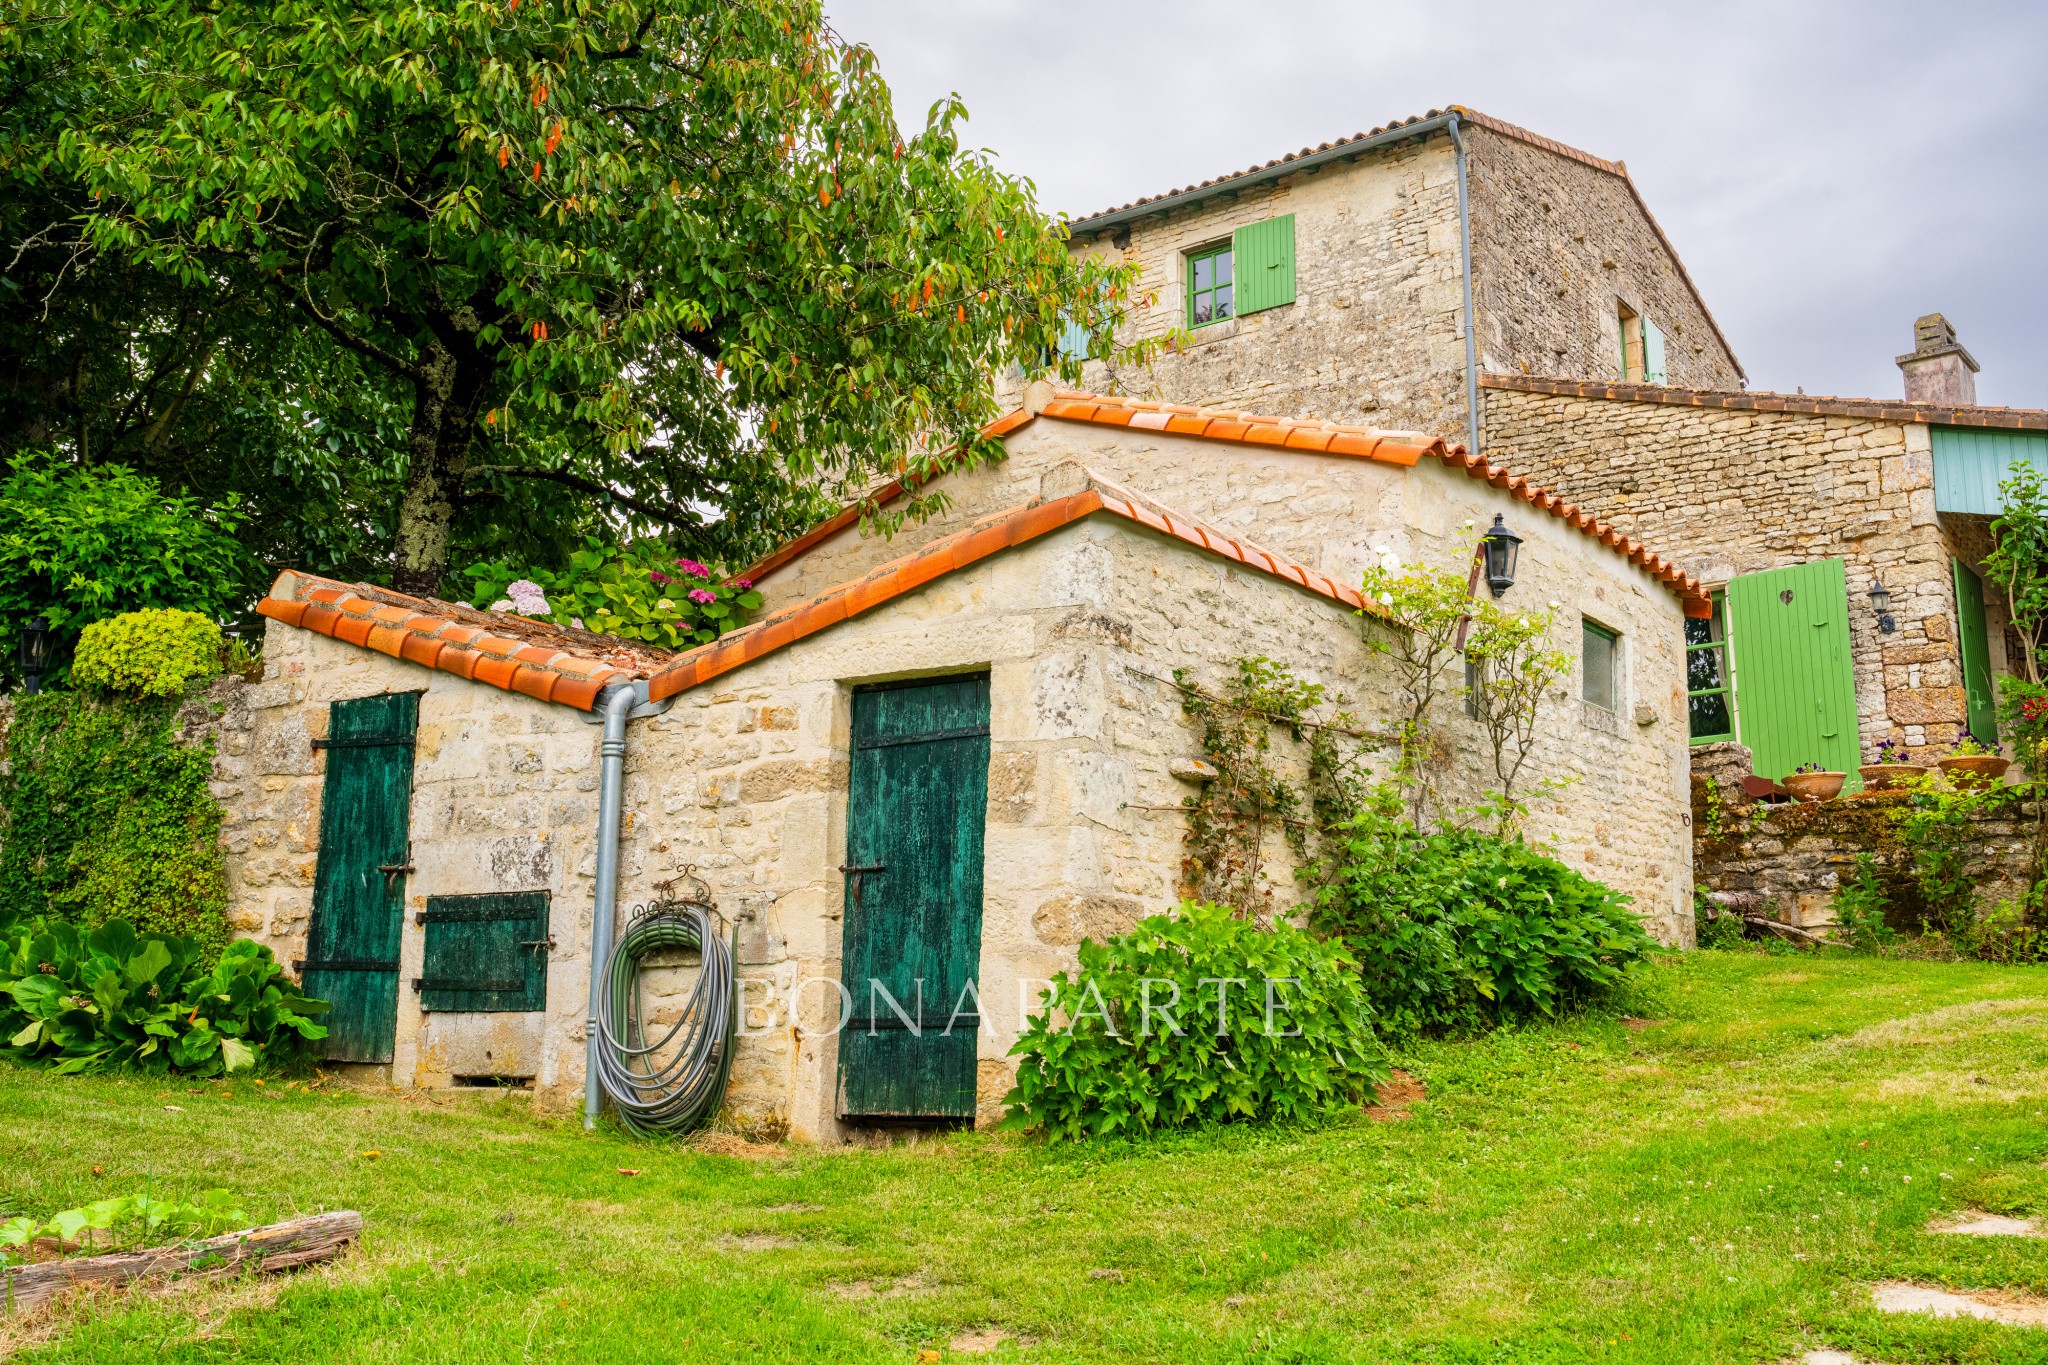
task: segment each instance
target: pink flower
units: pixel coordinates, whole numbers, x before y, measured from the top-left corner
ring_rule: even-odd
[[[742,578],[735,581],[736,587],[742,591],[750,590],[753,586],[752,580]]]
[[[690,599],[701,604],[711,604],[717,601],[716,595],[712,592],[702,588],[691,589],[688,595]]]
[[[666,585],[675,580],[669,576],[657,570],[650,572],[650,580],[654,583],[660,585]]]
[[[678,559],[677,566],[687,574],[699,578],[710,578],[710,572],[705,566],[693,560],[687,559]]]

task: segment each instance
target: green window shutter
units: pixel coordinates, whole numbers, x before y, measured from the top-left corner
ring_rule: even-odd
[[[840,976],[851,1001],[851,1015],[838,1040],[838,1108],[841,1116],[974,1118],[979,1028],[978,980],[981,944],[990,711],[990,680],[985,675],[865,689],[854,692],[847,844],[846,876]]]
[[[1077,322],[1063,317],[1057,352],[1061,359],[1086,359],[1090,342],[1089,330]]]
[[[1849,787],[1857,787],[1861,750],[1852,661],[1844,560],[1828,559],[1734,578],[1726,589],[1727,630],[1732,644],[1739,739],[1752,750],[1754,773],[1777,780],[1808,761],[1849,774]]]
[[[424,1012],[531,1012],[545,1009],[546,970],[550,946],[548,892],[526,892],[430,897],[420,917],[425,929],[423,975],[414,982]]]
[[[1930,431],[1937,512],[1997,515],[2005,509],[2000,486],[2016,463],[2030,464],[2037,472],[2048,476],[2048,432],[1945,427],[1935,425]]]
[[[328,738],[315,742],[325,755],[319,838],[306,957],[295,964],[307,994],[331,1002],[321,1055],[336,1061],[383,1063],[393,1060],[409,829],[418,693],[396,693],[331,703]]]
[[[1661,330],[1648,318],[1644,316],[1642,323],[1644,342],[1644,382],[1652,384],[1664,384],[1668,382],[1665,349],[1665,337]]]
[[[1288,214],[1240,227],[1233,233],[1233,251],[1236,288],[1235,311],[1240,316],[1295,302],[1295,239],[1293,215]]]
[[[1971,735],[1984,745],[1996,745],[1998,734],[1982,582],[1978,575],[1960,560],[1954,560],[1953,565],[1959,646],[1962,657],[1968,726]]]

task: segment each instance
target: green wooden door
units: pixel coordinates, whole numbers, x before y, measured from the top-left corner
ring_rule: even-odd
[[[1733,650],[1734,684],[1740,740],[1752,750],[1754,772],[1777,780],[1809,761],[1848,774],[1850,789],[1860,785],[1857,770],[1861,756],[1850,637],[1844,560],[1830,559],[1737,577],[1726,588],[1727,627]]]
[[[973,1118],[975,1107],[984,832],[989,758],[989,680],[980,676],[860,690],[854,697],[842,973],[853,1007],[839,1041],[838,1107],[842,1117]]]
[[[331,704],[322,805],[313,905],[306,958],[299,964],[306,992],[333,1003],[323,1055],[334,1061],[389,1063],[394,1042],[409,826],[417,693],[400,693]]]
[[[1972,736],[1985,745],[1996,745],[1998,737],[1982,582],[1978,575],[1959,559],[1953,565],[1958,633],[1966,698],[1968,728]]]

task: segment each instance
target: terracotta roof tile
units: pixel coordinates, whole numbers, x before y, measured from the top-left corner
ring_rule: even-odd
[[[1355,610],[1380,610],[1364,597],[1271,552],[1160,508],[1126,489],[1088,473],[1089,486],[1076,494],[1042,499],[982,517],[960,531],[805,600],[791,604],[712,643],[684,653],[649,680],[650,698],[658,700],[677,695],[803,638],[886,603],[944,575],[1100,512],[1116,516],[1295,584]]]
[[[1912,403],[1897,399],[1877,399],[1723,390],[1700,390],[1661,385],[1615,383],[1513,374],[1480,373],[1477,381],[1482,388],[1556,396],[1752,411],[1846,417],[1860,419],[2001,429],[2048,430],[2048,410],[1982,406],[1954,406]]]
[[[600,692],[611,683],[649,675],[675,657],[675,653],[504,613],[485,612],[457,603],[408,596],[364,585],[345,585],[294,572],[281,574],[257,611],[281,622],[380,651],[408,662],[585,710],[592,709]]]

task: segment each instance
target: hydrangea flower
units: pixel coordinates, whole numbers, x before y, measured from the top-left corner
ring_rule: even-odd
[[[670,598],[662,597],[655,604],[656,610],[675,610],[675,604]]]
[[[744,591],[750,590],[753,586],[753,580],[742,578],[735,581],[735,585],[739,590]]]
[[[677,566],[690,576],[707,579],[711,576],[708,568],[700,563],[689,559],[678,559]]]
[[[688,595],[690,599],[701,604],[711,604],[717,601],[716,594],[702,588],[691,589]]]
[[[528,597],[544,597],[544,591],[540,585],[529,580],[520,579],[508,584],[506,590],[507,596],[515,600]]]
[[[650,581],[657,585],[665,586],[674,580],[671,577],[657,570],[652,570],[649,575]]]
[[[496,612],[515,611],[515,605],[509,598],[501,598],[492,603],[489,610]]]

